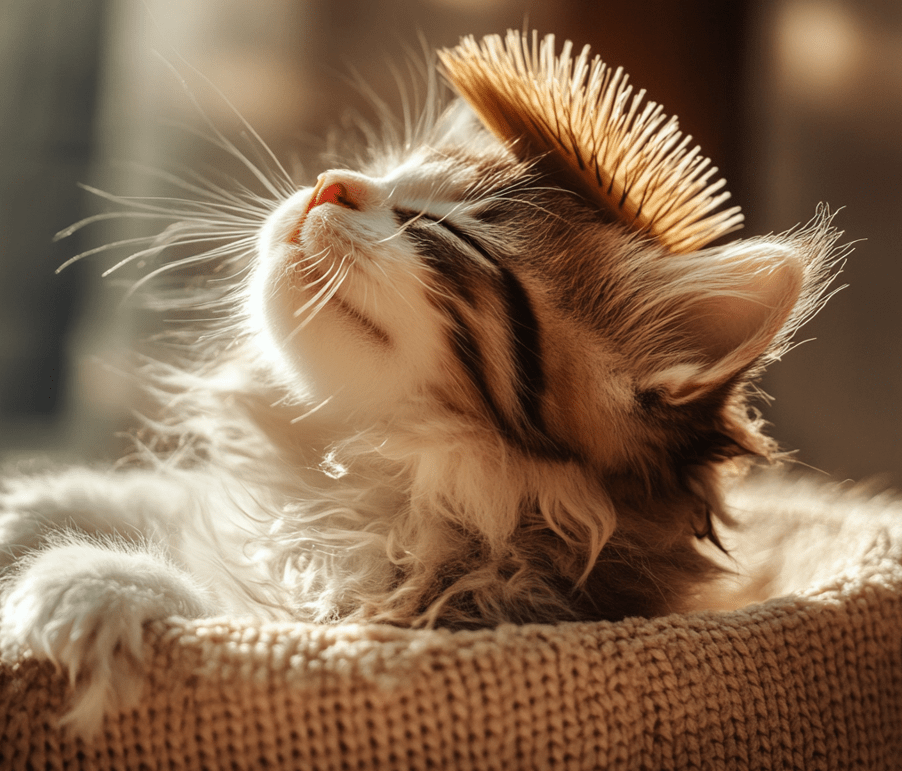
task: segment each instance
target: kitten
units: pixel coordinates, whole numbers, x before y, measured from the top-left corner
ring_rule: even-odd
[[[329,170],[300,190],[272,159],[269,175],[255,168],[271,199],[210,187],[204,199],[169,212],[175,223],[143,256],[173,245],[205,243],[210,249],[160,269],[208,263],[215,297],[187,295],[222,317],[177,364],[148,364],[143,375],[162,413],[143,427],[135,455],[112,470],[78,469],[5,481],[0,530],[6,568],[0,620],[0,650],[7,661],[28,654],[66,669],[76,692],[68,721],[85,734],[97,729],[103,712],[127,707],[141,690],[142,623],[173,615],[202,617],[228,613],[316,622],[361,621],[458,628],[662,614],[688,608],[699,585],[718,571],[700,542],[718,543],[716,524],[729,521],[721,484],[753,458],[771,459],[776,450],[747,401],[757,375],[787,349],[791,335],[822,303],[838,256],[828,215],[785,235],[707,246],[740,223],[708,164],[655,105],[632,93],[622,73],[546,40],[510,33],[441,52],[445,73],[462,96],[440,112],[435,95],[420,125],[393,148],[375,148],[359,168]]]

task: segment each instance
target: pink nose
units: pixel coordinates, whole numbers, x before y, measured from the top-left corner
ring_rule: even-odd
[[[362,206],[365,195],[365,188],[361,183],[341,176],[332,172],[328,172],[320,175],[307,211],[323,204],[331,204],[358,211]]]

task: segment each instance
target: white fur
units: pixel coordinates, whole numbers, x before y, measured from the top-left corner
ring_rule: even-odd
[[[726,519],[719,478],[733,452],[769,456],[771,448],[745,406],[746,378],[785,349],[790,335],[823,298],[836,237],[824,216],[808,231],[689,255],[666,255],[659,246],[600,219],[588,204],[542,179],[481,129],[458,103],[440,120],[431,101],[426,124],[361,171],[335,168],[298,193],[279,166],[259,173],[270,199],[210,191],[209,201],[172,212],[175,225],[150,250],[235,232],[234,241],[169,266],[212,264],[210,294],[190,295],[181,305],[219,312],[225,321],[183,346],[187,361],[146,365],[145,386],[161,405],[159,416],[145,421],[130,468],[10,477],[0,500],[0,557],[5,570],[0,604],[0,651],[7,661],[28,654],[66,670],[75,692],[67,720],[85,735],[99,729],[105,712],[131,706],[140,693],[143,625],[157,618],[233,613],[321,622],[345,619],[456,626],[605,616],[605,608],[577,602],[618,583],[612,569],[632,570],[643,585],[637,603],[615,612],[668,612],[707,569],[694,544],[713,519]],[[535,375],[523,391],[515,324],[509,318],[513,274],[522,295],[515,310],[539,318],[544,383]],[[416,228],[461,255],[459,297],[447,289],[447,274],[417,251]],[[716,413],[687,416],[680,407],[730,382]],[[700,306],[721,317],[727,304],[731,328],[696,322]],[[317,201],[318,193],[334,183],[347,185],[351,199]],[[502,223],[480,219],[493,206],[503,208]],[[672,449],[686,446],[698,454],[684,463]],[[712,457],[706,456],[699,437],[712,437]],[[615,555],[602,565],[608,544]]]
[[[64,718],[81,734],[94,734],[105,711],[130,706],[141,693],[143,653],[142,629],[144,622],[169,616],[200,617],[210,614],[214,606],[195,580],[154,550],[110,542],[104,543],[74,538],[37,553],[20,570],[11,589],[5,593],[0,614],[0,651],[7,662],[22,654],[25,646],[32,656],[46,659],[67,673],[76,695],[71,709]]]

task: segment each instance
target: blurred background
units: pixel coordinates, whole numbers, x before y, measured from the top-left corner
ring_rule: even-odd
[[[405,70],[408,52],[420,53],[421,37],[433,47],[452,45],[462,36],[529,27],[591,45],[609,64],[620,65],[693,135],[728,180],[729,189],[746,214],[746,235],[780,231],[810,219],[820,201],[842,209],[835,223],[859,243],[838,283],[849,284],[798,337],[807,342],[773,367],[762,386],[775,400],[761,406],[777,437],[804,462],[838,479],[878,477],[884,482],[902,486],[902,317],[900,313],[902,196],[902,5],[896,0],[652,0],[419,0],[4,0],[0,5],[0,453],[8,460],[38,452],[66,458],[96,458],[115,452],[115,431],[127,428],[134,387],[118,371],[126,366],[123,351],[149,330],[146,317],[122,303],[122,282],[100,278],[112,259],[92,256],[56,275],[54,269],[74,254],[130,234],[127,226],[100,223],[54,244],[53,233],[106,207],[76,185],[79,181],[121,194],[157,195],[157,183],[134,164],[176,171],[218,162],[207,145],[169,123],[197,124],[201,118],[182,87],[154,51],[180,66],[179,57],[208,77],[288,165],[315,158],[329,129],[339,127],[350,109],[368,110],[347,75],[355,71],[392,106],[400,104],[392,63]],[[226,133],[242,130],[222,99],[202,83],[195,92],[207,115]],[[310,165],[305,184],[319,171]]]

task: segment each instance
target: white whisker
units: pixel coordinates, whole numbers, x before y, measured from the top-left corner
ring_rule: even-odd
[[[80,253],[68,259],[57,268],[55,272],[58,274],[70,266],[86,257],[112,250],[125,246],[129,246],[143,243],[154,242],[160,238],[157,234],[151,236],[135,237],[105,244]],[[136,254],[143,255],[161,251],[167,247],[163,244],[160,244]]]
[[[148,176],[159,179],[187,192],[196,194],[201,199],[181,199],[181,202],[194,206],[201,205],[212,205],[227,211],[231,209],[253,217],[259,218],[267,215],[276,208],[278,202],[257,196],[230,178],[228,182],[235,188],[242,191],[242,196],[215,183],[192,170],[185,172],[199,184],[195,184],[177,175],[162,169],[132,164]]]
[[[249,260],[253,255],[253,251],[248,249],[241,250],[242,245],[248,247],[246,243],[239,241],[224,247],[206,251],[197,255],[180,259],[159,267],[149,273],[134,283],[127,293],[126,298],[130,297],[140,288],[161,275],[194,265],[206,263],[223,256],[232,256],[238,259],[244,258]],[[106,272],[104,276],[116,269],[116,267]],[[118,267],[125,263],[121,262]]]
[[[278,188],[230,141],[222,133],[208,117],[182,75],[165,57],[159,57],[182,85],[183,89],[197,111],[202,117],[221,147],[238,159],[276,198],[284,198],[284,192],[292,188],[291,178],[276,156],[234,105],[209,79],[183,58],[179,56],[180,61],[209,86],[237,118],[255,141],[258,148],[262,149],[273,164],[277,173],[275,179],[282,187],[282,195]]]
[[[308,257],[303,257],[301,261],[298,264],[297,268],[302,270],[305,275],[312,271],[322,263],[330,258],[332,249],[327,247],[319,252]]]
[[[314,414],[328,404],[333,399],[332,395],[317,404],[313,407],[302,414],[293,418],[289,421],[292,425],[296,424]]]
[[[156,254],[175,245],[180,246],[184,246],[210,242],[220,240],[226,240],[222,235],[203,237],[191,239],[179,239],[178,241],[162,243],[145,250],[134,253],[125,258],[103,272],[101,276],[105,277],[120,269],[124,266],[141,258]],[[229,243],[224,248],[224,253],[228,253],[234,251],[235,242],[229,238]],[[205,259],[198,258],[187,258],[192,260],[203,261]],[[205,251],[204,256],[210,253]]]
[[[344,257],[339,265],[330,267],[324,277],[328,277],[328,280],[308,302],[293,312],[294,317],[299,317],[305,313],[312,305],[316,304],[322,295],[329,291],[336,281],[340,284],[344,277],[341,273],[344,266]],[[306,286],[313,286],[320,282],[317,280]],[[335,272],[329,277],[329,273],[334,269]]]
[[[117,211],[115,212],[107,212],[89,216],[61,230],[54,235],[53,240],[58,241],[69,237],[81,229],[94,223],[104,221],[116,219],[123,219],[136,220],[140,219],[155,220],[164,220],[176,218],[178,216],[171,213],[162,213]]]
[[[117,205],[145,212],[152,212],[162,214],[177,219],[197,220],[198,215],[213,213],[218,216],[231,217],[237,222],[250,224],[255,222],[259,224],[263,219],[262,215],[256,218],[246,217],[236,217],[226,212],[221,212],[215,209],[206,210],[208,203],[189,199],[158,197],[120,196],[80,183],[80,187],[96,196],[109,201]],[[174,205],[185,206],[185,209],[174,208]]]
[[[323,295],[321,300],[318,303],[301,323],[286,337],[286,342],[290,342],[295,336],[305,329],[334,296],[347,274],[336,274],[333,281],[325,287],[317,296]]]

